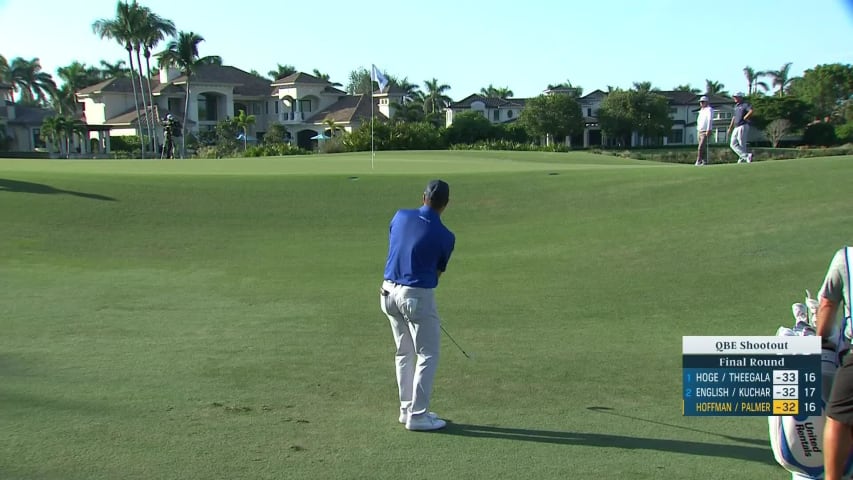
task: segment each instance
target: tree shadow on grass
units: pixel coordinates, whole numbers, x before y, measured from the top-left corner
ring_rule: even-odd
[[[777,466],[769,447],[769,442],[767,448],[665,439],[623,436],[600,433],[570,432],[539,430],[453,423],[448,422],[447,427],[439,432],[444,434],[480,438],[487,438],[591,447],[637,450],[651,450],[709,457],[717,457],[749,461]]]
[[[64,190],[55,188],[48,185],[0,178],[0,192],[26,193],[41,194],[66,194],[90,199],[106,201],[117,201],[115,198],[107,196],[96,194]]]

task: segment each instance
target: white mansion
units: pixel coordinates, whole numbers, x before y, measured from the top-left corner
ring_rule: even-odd
[[[388,118],[393,115],[391,104],[402,101],[402,93],[388,92],[377,92],[372,96],[375,105],[371,108],[371,97],[367,95],[350,95],[325,80],[300,72],[272,81],[229,66],[207,65],[199,68],[190,79],[190,98],[187,119],[183,116],[187,77],[172,69],[162,69],[151,88],[155,106],[155,113],[160,121],[170,112],[193,133],[210,130],[221,120],[232,118],[242,110],[255,117],[255,123],[249,130],[249,136],[261,140],[268,127],[274,123],[283,124],[292,136],[294,143],[304,148],[310,148],[317,142],[311,138],[322,133],[330,137],[331,127],[350,132],[374,115],[378,118]],[[136,135],[138,123],[131,80],[127,78],[113,78],[83,89],[77,93],[78,101],[84,105],[85,122],[90,126],[105,126],[115,136]],[[101,144],[102,148],[107,149],[109,145]]]

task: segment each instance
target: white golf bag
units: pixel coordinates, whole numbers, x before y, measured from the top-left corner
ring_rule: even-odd
[[[835,373],[840,363],[839,352],[849,349],[849,342],[845,340],[842,327],[835,330],[832,337],[836,339],[837,351],[824,350],[822,354],[822,392],[820,404],[820,415],[810,416],[803,415],[793,416],[768,416],[770,443],[776,460],[783,468],[792,473],[792,480],[818,480],[824,478],[823,454],[823,434],[825,419],[824,411],[831,391]],[[792,309],[796,320],[794,328],[780,327],[776,334],[780,336],[806,336],[815,335],[815,320],[818,303],[807,290],[806,302],[793,304]],[[844,479],[853,479],[853,455],[846,466]]]

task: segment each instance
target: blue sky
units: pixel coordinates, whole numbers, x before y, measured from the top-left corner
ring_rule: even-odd
[[[792,74],[799,75],[806,69],[822,63],[853,63],[853,0],[719,0],[711,2],[604,0],[559,2],[552,0],[501,1],[463,0],[360,2],[329,0],[306,2],[256,0],[222,3],[197,0],[141,0],[142,4],[174,22],[179,30],[194,31],[205,37],[200,54],[222,56],[226,64],[266,73],[278,63],[290,64],[307,73],[317,68],[345,86],[350,70],[375,64],[387,72],[420,84],[433,77],[451,86],[450,96],[458,100],[490,84],[510,87],[518,97],[537,96],[548,84],[570,80],[588,92],[608,85],[630,87],[633,81],[649,81],[663,90],[685,83],[704,88],[705,79],[721,81],[730,92],[747,89],[742,69],[747,65],[759,70],[777,69],[792,61]],[[95,19],[114,16],[116,0],[38,0],[0,0],[0,53],[8,59],[19,56],[40,58],[44,69],[55,75],[56,68],[77,60],[90,64],[126,58],[124,50],[114,43],[97,38],[90,30]]]

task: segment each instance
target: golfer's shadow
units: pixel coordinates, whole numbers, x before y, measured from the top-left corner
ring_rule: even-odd
[[[106,201],[116,201],[116,199],[111,197],[97,194],[72,191],[59,189],[43,184],[7,179],[0,178],[0,192],[28,193],[37,194],[66,194],[90,199]]]
[[[639,450],[651,450],[710,457],[718,457],[749,461],[777,466],[769,447],[765,448],[742,445],[733,445],[666,439],[635,437],[596,433],[549,431],[454,423],[448,422],[446,428],[439,431],[444,434],[480,438],[487,438],[591,447]]]

